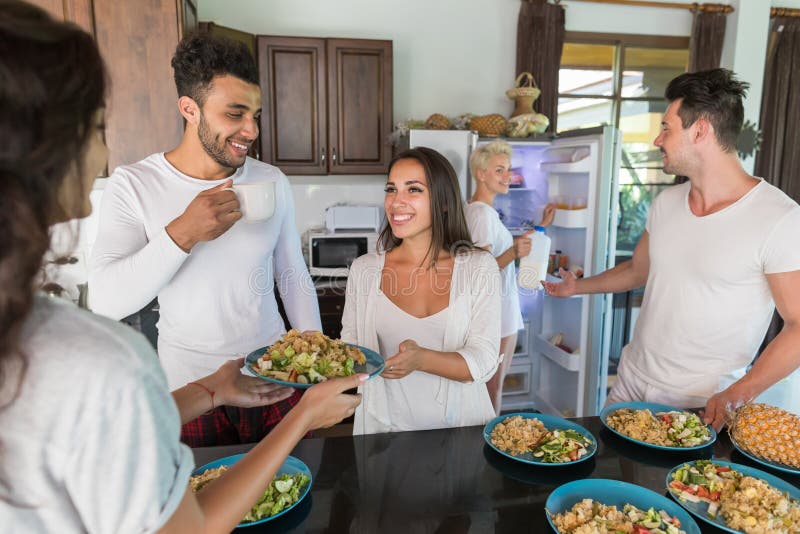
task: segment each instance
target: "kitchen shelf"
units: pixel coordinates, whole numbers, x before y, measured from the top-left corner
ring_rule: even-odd
[[[587,228],[589,216],[588,215],[589,210],[586,208],[581,209],[570,210],[566,209],[557,209],[553,220],[552,225],[563,228]]]
[[[535,341],[535,346],[537,350],[547,358],[568,371],[579,372],[582,361],[581,355],[571,354],[550,343],[543,335],[537,333]]]
[[[548,173],[589,173],[591,170],[591,159],[587,157],[586,158],[572,162],[541,162],[540,167],[541,171]]]

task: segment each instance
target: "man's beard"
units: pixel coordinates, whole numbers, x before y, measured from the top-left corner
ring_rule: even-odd
[[[233,161],[226,152],[226,140],[219,142],[219,136],[213,134],[201,111],[200,120],[198,127],[198,134],[201,144],[206,152],[215,162],[224,167],[235,169],[242,166],[245,161],[244,157],[241,162]]]

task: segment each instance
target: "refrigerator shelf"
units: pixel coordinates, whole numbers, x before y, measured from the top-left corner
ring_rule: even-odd
[[[565,209],[557,209],[552,224],[554,226],[565,228],[584,228],[588,227],[589,211],[586,207],[582,209],[569,210]]]
[[[550,173],[587,173],[591,172],[591,165],[592,159],[587,157],[587,158],[572,162],[543,162],[540,164],[540,168],[543,172]]]
[[[580,371],[582,360],[581,355],[572,354],[568,353],[552,344],[541,334],[537,334],[535,344],[537,350],[547,358],[568,371],[576,372]]]
[[[534,393],[533,398],[534,404],[537,409],[544,413],[561,417],[568,417],[561,410],[557,408],[551,403],[542,396],[538,394]]]

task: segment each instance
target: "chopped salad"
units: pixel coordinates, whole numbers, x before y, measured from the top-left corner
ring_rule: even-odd
[[[577,431],[570,429],[558,429],[550,430],[546,429],[541,421],[535,418],[524,418],[517,415],[503,420],[492,429],[491,441],[498,449],[516,456],[529,453],[535,458],[544,463],[562,463],[575,461],[588,454],[588,447],[592,445],[592,440]]]
[[[658,412],[654,415],[649,409],[636,410],[628,408],[621,408],[610,413],[606,418],[606,424],[615,431],[637,440],[656,445],[670,447],[695,447],[711,440],[711,436],[709,430],[695,413],[673,410],[675,411]]]
[[[800,531],[800,502],[775,488],[763,480],[743,474],[728,466],[717,464],[708,460],[698,460],[683,465],[672,474],[672,479],[669,483],[669,491],[680,500],[696,503],[703,502],[708,504],[707,515],[713,519],[721,518],[727,526],[749,534],[795,534]]]
[[[575,504],[571,510],[553,515],[551,520],[561,534],[618,533],[651,534],[686,534],[680,529],[681,525],[679,518],[670,516],[665,510],[656,511],[653,507],[645,511],[626,503],[621,511],[615,506],[608,506],[597,501],[587,498]]]
[[[310,481],[309,477],[302,473],[289,474],[287,473],[273,478],[265,492],[242,520],[243,523],[258,521],[278,514],[290,507],[299,500],[303,491]],[[221,466],[217,468],[205,470],[202,474],[191,477],[190,484],[194,492],[200,491],[227,470],[227,466]]]
[[[308,384],[322,382],[332,377],[351,376],[354,372],[354,364],[366,364],[366,357],[360,349],[346,344],[340,340],[334,340],[319,332],[307,332],[303,333],[293,328],[278,341],[266,349],[265,353],[249,366],[256,374],[284,381]]]

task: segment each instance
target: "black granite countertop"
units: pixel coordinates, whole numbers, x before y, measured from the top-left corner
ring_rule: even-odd
[[[481,427],[472,427],[387,434],[304,439],[291,453],[305,462],[313,473],[311,494],[292,511],[272,521],[240,530],[247,533],[268,532],[363,533],[551,533],[545,517],[544,504],[551,491],[563,483],[584,478],[606,478],[628,481],[666,495],[665,478],[671,468],[684,461],[713,457],[764,469],[734,450],[726,433],[722,432],[714,445],[692,452],[659,451],[628,442],[605,429],[597,417],[574,419],[598,438],[598,451],[594,457],[572,467],[535,467],[506,458],[484,444]],[[194,449],[197,466],[218,458],[246,451],[251,445]],[[800,478],[777,471],[770,472],[800,487]],[[723,531],[698,522],[703,532],[716,533]]]

